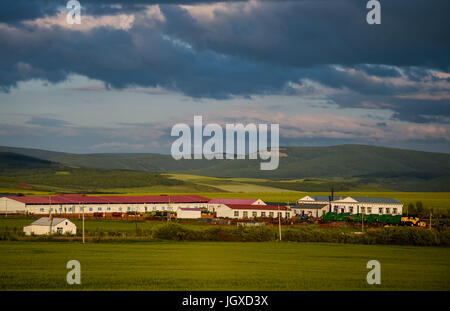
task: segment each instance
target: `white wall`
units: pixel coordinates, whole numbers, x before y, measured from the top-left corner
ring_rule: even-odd
[[[280,212],[282,217],[282,218],[286,218],[286,214],[288,214],[287,218],[291,218],[293,215],[292,211],[288,211],[280,210],[282,211],[274,210],[250,210],[232,209],[226,206],[222,206],[217,209],[216,208],[216,213],[217,217],[228,218],[240,219],[244,218],[244,214],[246,211],[247,215],[245,218],[261,217],[269,217],[275,218],[278,217],[278,212]],[[256,216],[253,215],[254,211],[256,214]],[[262,213],[266,213],[264,214],[266,215],[262,216]],[[236,217],[235,212],[237,212],[237,216]],[[273,213],[272,215],[270,214]]]
[[[305,204],[304,207],[300,208],[292,208],[294,215],[302,215],[302,211],[305,216],[320,217],[321,217],[326,213],[328,212],[329,207],[318,209],[309,209],[307,204]]]
[[[354,214],[361,213],[368,215],[370,214],[384,214],[401,215],[402,213],[403,203],[395,204],[373,203],[366,203],[358,202],[349,196],[344,198],[332,201],[332,209],[333,213],[337,208],[338,213],[350,213]],[[312,200],[310,196],[306,196],[296,202],[303,203],[306,208],[308,203],[321,203],[329,204],[329,202],[320,202]],[[380,208],[382,209],[381,213],[380,212]]]
[[[71,234],[76,234],[76,225],[67,219],[51,227],[51,234],[58,233],[58,229],[61,228],[62,230],[62,234],[70,233]],[[32,232],[36,235],[40,235],[49,234],[50,230],[50,226],[30,225],[23,228],[26,235],[31,235]]]
[[[26,209],[25,204],[21,202],[5,197],[1,197],[0,200],[0,212],[3,213],[24,213]]]
[[[368,215],[371,214],[382,214],[401,215],[402,213],[403,204],[392,204],[370,203],[361,203],[359,202],[355,203],[345,202],[347,203],[341,202],[332,202],[332,209],[333,213],[337,208],[338,213],[344,212],[345,213],[349,213],[356,214],[360,213]],[[381,212],[379,211],[381,207]]]
[[[177,209],[176,214],[177,212],[177,218],[182,219],[196,219],[201,218],[201,211],[197,210],[192,210],[188,211],[188,210]]]
[[[121,212],[125,213],[129,211],[141,212],[162,211],[170,210],[175,212],[178,207],[193,208],[205,208],[207,204],[205,203],[187,203],[157,204],[80,204],[82,205],[72,204],[62,204],[42,205],[26,205],[26,211],[33,214],[49,214],[50,209],[52,209],[52,214],[57,214],[82,213],[84,208],[84,213],[91,214],[97,212],[109,213],[116,212]]]

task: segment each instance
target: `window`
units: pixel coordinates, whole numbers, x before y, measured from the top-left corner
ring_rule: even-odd
[[[44,212],[44,208],[40,208],[40,212]]]
[[[239,217],[239,211],[234,211],[234,215],[235,217]]]
[[[288,212],[286,212],[285,215],[286,218],[290,218],[290,213]]]
[[[282,216],[282,212],[278,212],[277,215],[277,217],[281,217]]]
[[[62,212],[62,208],[59,208],[59,212]]]
[[[91,207],[90,206],[89,211],[93,211],[93,208]]]
[[[243,213],[243,217],[246,218],[248,217],[248,211],[244,211]]]
[[[266,217],[266,213],[265,212],[261,212],[261,217]]]
[[[393,208],[393,214],[397,214],[397,208]]]
[[[372,208],[370,207],[367,208],[368,213],[372,213]]]
[[[274,212],[269,212],[269,217],[273,218],[274,216]]]
[[[62,234],[63,232],[63,228],[57,228],[57,232],[58,234]]]
[[[153,207],[153,211],[156,211],[156,207]]]
[[[364,213],[365,211],[365,207],[361,207],[361,212]]]
[[[379,214],[382,214],[383,212],[383,208],[379,208]]]
[[[65,225],[68,225],[68,222],[65,222]]]
[[[255,211],[253,212],[252,213],[252,217],[257,217],[257,212]]]
[[[386,214],[390,214],[390,208],[386,208]]]
[[[72,208],[69,208],[69,212],[73,211],[72,210]]]
[[[122,211],[122,207],[119,207],[118,210],[121,211]]]
[[[102,211],[102,208],[100,207],[98,207],[98,211]]]
[[[128,206],[127,209],[129,211],[131,211],[131,207]]]
[[[349,207],[349,211],[351,215],[353,212],[353,207]]]

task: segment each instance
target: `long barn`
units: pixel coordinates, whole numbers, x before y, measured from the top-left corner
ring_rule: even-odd
[[[24,196],[10,196],[0,198],[0,212],[3,214],[8,213],[12,214],[16,213],[37,214],[72,214],[85,213],[90,214],[96,213],[133,212],[170,211],[175,211],[179,208],[206,208],[209,200],[210,199],[195,195],[176,195],[138,196],[88,196],[80,194],[62,194],[54,196],[32,196],[28,197]]]

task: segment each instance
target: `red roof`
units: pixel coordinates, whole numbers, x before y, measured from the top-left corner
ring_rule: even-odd
[[[276,211],[280,210],[281,211],[290,209],[283,205],[278,206],[276,205],[251,205],[231,204],[227,204],[225,205],[231,209],[248,210],[271,210]]]
[[[210,199],[195,195],[176,195],[140,196],[87,196],[80,194],[60,194],[55,196],[37,197],[15,196],[9,196],[8,198],[27,204],[99,204],[103,203],[118,204],[149,203],[163,203],[161,204],[172,203],[207,203]]]
[[[241,199],[223,198],[216,198],[211,200],[207,203],[212,204],[235,204],[246,205],[250,205],[257,201],[259,199]]]

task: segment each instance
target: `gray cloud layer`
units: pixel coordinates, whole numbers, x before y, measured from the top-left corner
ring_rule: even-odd
[[[7,91],[19,82],[37,78],[53,82],[64,81],[72,72],[103,81],[110,88],[123,88],[131,86],[160,87],[177,91],[192,97],[221,99],[233,96],[251,96],[257,94],[297,94],[292,84],[302,85],[305,79],[315,81],[326,87],[338,90],[350,90],[345,94],[329,95],[329,100],[344,108],[364,108],[369,103],[373,109],[389,109],[393,111],[393,118],[416,123],[435,122],[446,123],[450,115],[450,101],[440,93],[448,92],[448,79],[429,75],[429,70],[434,68],[448,73],[450,66],[450,42],[448,18],[450,2],[446,0],[436,0],[432,3],[418,0],[408,1],[407,5],[402,1],[394,0],[382,3],[382,25],[370,26],[365,22],[365,2],[357,0],[279,1],[265,1],[245,9],[246,1],[232,3],[227,10],[217,10],[213,19],[196,19],[186,10],[176,5],[181,1],[122,1],[121,11],[106,1],[81,1],[88,14],[98,15],[135,12],[136,19],[130,30],[99,27],[86,31],[76,31],[56,26],[49,28],[38,28],[20,21],[55,15],[61,2],[44,1],[40,4],[28,1],[5,1],[1,3],[0,19],[11,26],[0,27],[0,88]],[[143,3],[158,3],[166,21],[156,21],[149,27],[145,15]],[[437,87],[426,91],[438,94],[432,99],[417,99],[412,96],[423,91],[423,85],[433,79]],[[405,83],[394,83],[391,78],[402,78]],[[215,1],[183,1],[184,4]]]

